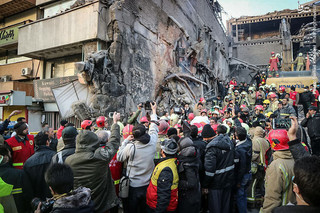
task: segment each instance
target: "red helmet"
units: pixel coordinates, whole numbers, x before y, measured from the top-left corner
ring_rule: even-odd
[[[168,123],[169,122],[167,122],[164,120],[160,120],[159,123],[160,123],[158,127],[159,131],[159,133],[157,134],[162,135],[166,135],[168,130],[170,127]]]
[[[88,127],[92,126],[92,121],[90,120],[84,120],[81,124],[81,128],[83,129],[87,129]]]
[[[271,55],[275,54],[275,52],[271,52]]]
[[[195,116],[194,117],[194,113],[189,113],[188,118],[189,120],[193,120]]]
[[[140,123],[148,123],[149,122],[146,116],[145,116],[140,119]]]
[[[202,103],[206,101],[205,100],[202,96],[199,101],[200,102]]]
[[[284,129],[274,129],[269,132],[268,139],[271,145],[272,149],[276,151],[283,150],[288,150],[289,148],[288,142],[289,140],[287,133],[288,132]]]
[[[285,92],[285,87],[283,86],[281,86],[280,89],[282,92]]]
[[[264,110],[263,106],[261,105],[256,105],[255,108],[255,110]]]
[[[134,126],[132,125],[128,125],[130,124],[126,125],[123,129],[122,134],[123,132],[123,138],[125,139],[130,135],[132,135],[132,131]]]
[[[239,107],[241,108],[245,108],[246,106],[247,105],[243,104]]]
[[[270,98],[276,98],[278,96],[274,93],[272,93],[271,95],[270,93]]]
[[[224,111],[223,110],[219,110],[219,111],[220,114],[224,114]]]
[[[106,120],[104,116],[99,116],[96,121],[97,126],[103,128],[105,125],[105,120]]]

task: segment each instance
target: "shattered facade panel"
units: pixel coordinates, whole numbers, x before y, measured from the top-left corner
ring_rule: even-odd
[[[172,1],[168,0],[130,0],[122,1],[118,0],[108,5],[107,24],[107,51],[102,51],[89,56],[85,64],[78,63],[78,68],[95,95],[91,107],[95,110],[94,114],[105,114],[120,109],[122,113],[132,111],[138,103],[157,99],[160,110],[168,110],[177,104],[188,103],[192,104],[208,91],[212,91],[211,94],[215,94],[217,88],[216,85],[218,78],[224,81],[229,74],[229,42],[213,11],[213,7],[209,1],[183,0]]]

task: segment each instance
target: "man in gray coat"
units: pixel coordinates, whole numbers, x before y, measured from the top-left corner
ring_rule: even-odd
[[[111,128],[111,136],[104,148],[99,147],[99,140],[96,134],[88,130],[81,130],[76,139],[76,149],[75,153],[67,158],[65,162],[67,164],[72,168],[74,175],[74,187],[75,189],[81,186],[86,187],[91,189],[93,199],[95,206],[95,212],[100,213],[105,212],[112,208],[118,204],[118,199],[115,192],[115,189],[110,170],[108,166],[109,163],[116,153],[119,147],[120,141],[120,128],[117,123],[120,119],[120,113],[114,113],[113,120],[113,124]]]

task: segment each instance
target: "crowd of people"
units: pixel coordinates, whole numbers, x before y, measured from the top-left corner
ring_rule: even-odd
[[[129,118],[122,120],[120,114],[115,112],[110,120],[103,116],[82,121],[81,130],[77,130],[72,123],[62,120],[56,133],[45,123],[42,130],[35,136],[28,133],[28,125],[22,116],[14,126],[15,135],[0,140],[0,212],[20,213],[31,212],[81,212],[123,212],[127,213],[146,212],[186,212],[190,213],[207,212],[213,213],[226,212],[246,212],[250,208],[259,208],[261,212],[320,212],[320,136],[318,108],[319,85],[315,88],[306,86],[304,92],[300,94],[293,87],[289,88],[281,87],[277,89],[275,85],[251,86],[243,82],[239,84],[234,77],[220,92],[218,96],[206,100],[201,97],[194,107],[187,103],[180,106],[174,106],[166,112],[159,112],[155,102],[140,103],[135,112],[131,112]],[[1,135],[6,130],[11,117],[20,111],[14,111],[0,126]],[[304,107],[303,121],[298,122],[299,113],[298,108],[299,103]]]

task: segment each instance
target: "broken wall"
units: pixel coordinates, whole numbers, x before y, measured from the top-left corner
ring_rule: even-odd
[[[88,80],[89,85],[94,85],[93,91],[96,95],[93,101],[94,108],[103,114],[115,110],[126,112],[134,110],[137,103],[158,99],[160,110],[165,110],[177,104],[186,103],[194,104],[207,91],[216,91],[216,83],[218,78],[224,80],[229,74],[228,40],[214,13],[209,1],[185,0],[120,0],[101,8],[107,27],[107,53],[103,53],[109,63],[102,63],[105,67],[95,71],[100,74],[92,84]],[[90,60],[96,63],[93,55]]]

